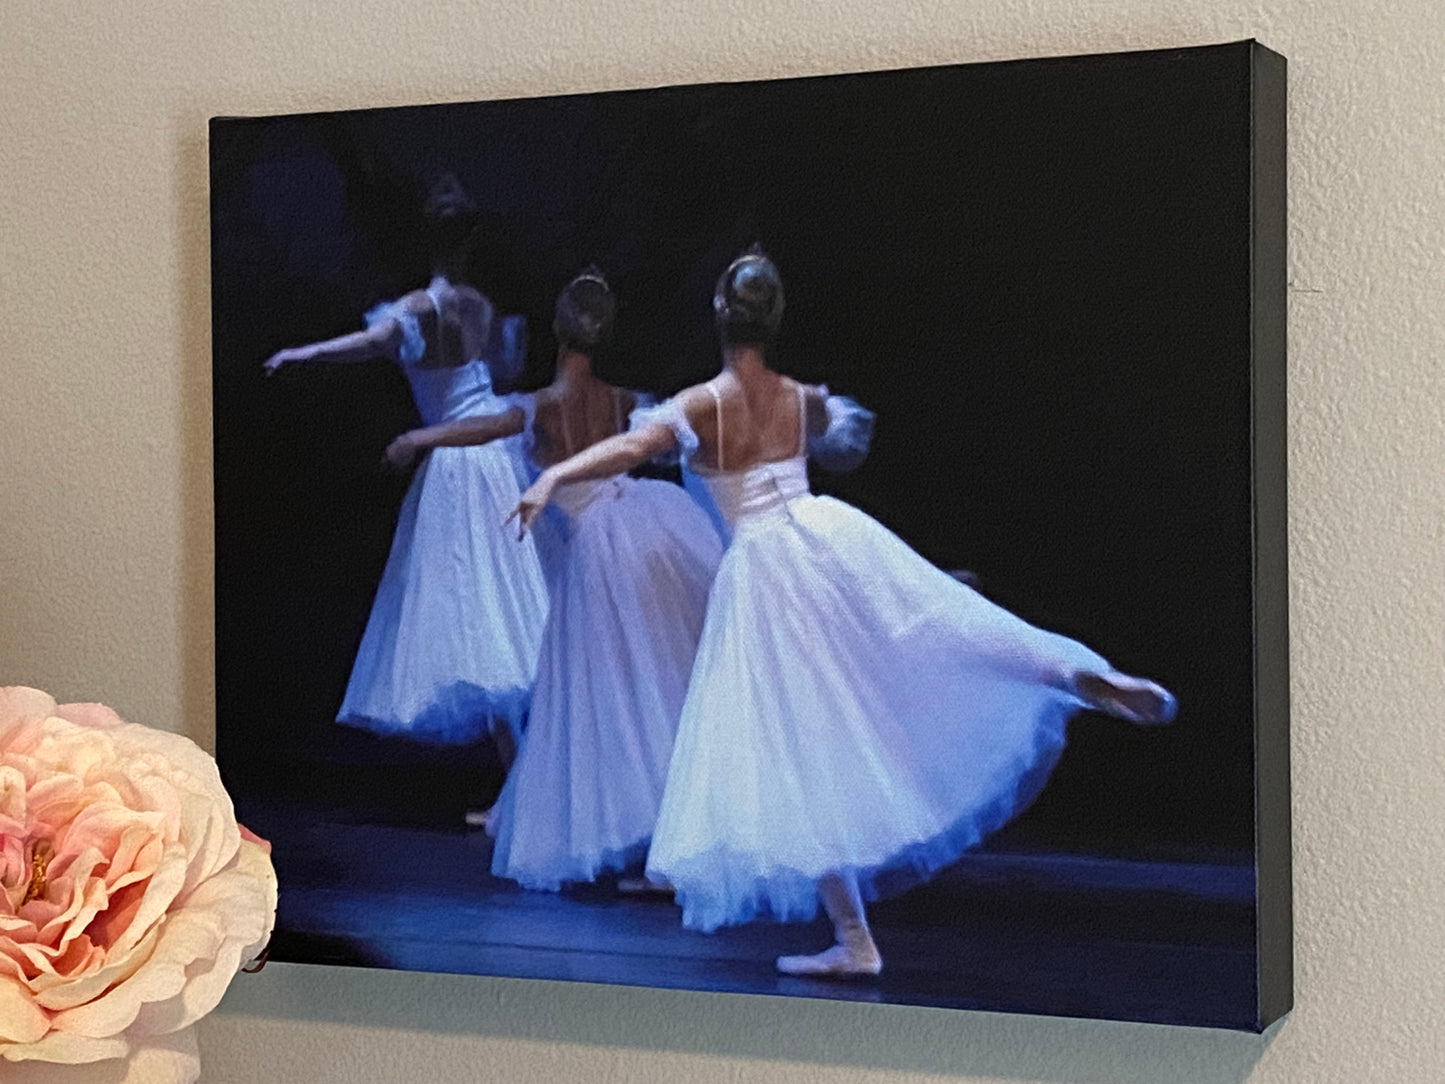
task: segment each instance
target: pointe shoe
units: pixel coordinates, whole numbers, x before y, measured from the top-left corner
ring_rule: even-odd
[[[1074,690],[1087,706],[1136,724],[1145,725],[1160,725],[1172,722],[1177,713],[1177,702],[1173,695],[1154,682],[1113,671],[1102,674],[1080,673],[1074,679]]]
[[[616,887],[620,894],[638,896],[663,896],[670,897],[675,895],[675,888],[665,880],[648,876],[641,877],[623,877],[618,879]]]
[[[821,953],[813,955],[779,956],[776,961],[777,970],[785,975],[825,978],[845,978],[875,976],[881,972],[882,964],[881,956],[871,941],[866,947],[850,948],[839,943]]]
[[[464,816],[464,823],[469,827],[478,827],[482,828],[487,837],[493,840],[497,839],[498,825],[497,806],[495,805],[484,810],[467,810]]]

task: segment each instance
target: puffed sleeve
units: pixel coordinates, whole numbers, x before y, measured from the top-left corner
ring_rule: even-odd
[[[416,316],[408,310],[401,301],[389,301],[378,304],[364,314],[364,322],[367,329],[387,320],[395,320],[402,331],[403,338],[398,356],[402,364],[414,364],[421,359],[425,351],[425,342]]]
[[[525,315],[513,314],[492,320],[488,348],[488,367],[494,379],[500,382],[510,382],[516,379],[522,371],[526,360],[527,336],[527,323]]]
[[[636,430],[648,425],[661,424],[672,430],[679,446],[681,458],[684,462],[696,453],[699,443],[698,438],[687,419],[684,411],[676,399],[669,399],[659,404],[653,404],[645,393],[637,393],[637,405],[629,416],[629,430]],[[661,457],[669,461],[676,457]]]
[[[821,433],[810,435],[808,442],[808,455],[817,465],[827,471],[844,472],[856,469],[866,457],[872,442],[875,414],[848,397],[828,394],[823,387],[827,424]]]

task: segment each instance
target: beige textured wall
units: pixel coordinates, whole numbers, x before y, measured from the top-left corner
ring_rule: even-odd
[[[998,0],[990,4],[849,0],[808,6],[753,0],[688,5],[674,0],[426,0],[408,7],[368,0],[329,4],[6,0],[0,19],[0,678],[46,687],[63,699],[105,699],[131,718],[209,738],[212,726],[208,322],[205,119],[213,113],[304,111],[1189,44],[1257,37],[1291,59],[1291,446],[1298,1009],[1266,1039],[1189,1030],[701,994],[277,966],[242,981],[202,1030],[206,1082],[567,1081],[982,1081],[1139,1084],[1429,1082],[1445,1080],[1445,734],[1438,709],[1445,676],[1445,71],[1445,11],[1436,0],[1369,5],[1343,0]]]

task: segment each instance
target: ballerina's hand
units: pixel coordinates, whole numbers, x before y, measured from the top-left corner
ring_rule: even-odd
[[[390,442],[385,451],[384,456],[385,463],[397,471],[404,471],[410,468],[414,463],[420,450],[410,433],[403,433]]]
[[[522,539],[537,517],[549,502],[553,484],[548,474],[544,472],[521,496],[517,505],[508,515],[504,521],[504,526],[516,518],[519,527],[518,540]]]
[[[286,348],[275,353],[263,363],[263,371],[265,376],[273,376],[278,370],[284,366],[301,360],[301,355],[295,348]]]

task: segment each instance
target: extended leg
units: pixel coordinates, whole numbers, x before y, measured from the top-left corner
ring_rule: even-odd
[[[1113,671],[1100,673],[1081,672],[1075,675],[1073,683],[1075,693],[1090,707],[1137,724],[1149,725],[1166,724],[1173,720],[1178,709],[1174,696],[1154,682]]]
[[[819,880],[819,892],[824,908],[834,927],[836,944],[824,952],[809,956],[781,956],[776,961],[777,969],[784,974],[819,977],[847,977],[876,975],[881,971],[882,960],[868,927],[856,879],[852,875],[828,874]]]
[[[510,726],[505,721],[494,721],[491,733],[493,738],[498,759],[505,773],[510,771],[518,752],[517,741]],[[496,840],[498,828],[496,820],[496,804],[482,810],[470,809],[464,812],[464,823],[469,827],[481,827],[489,838]]]

